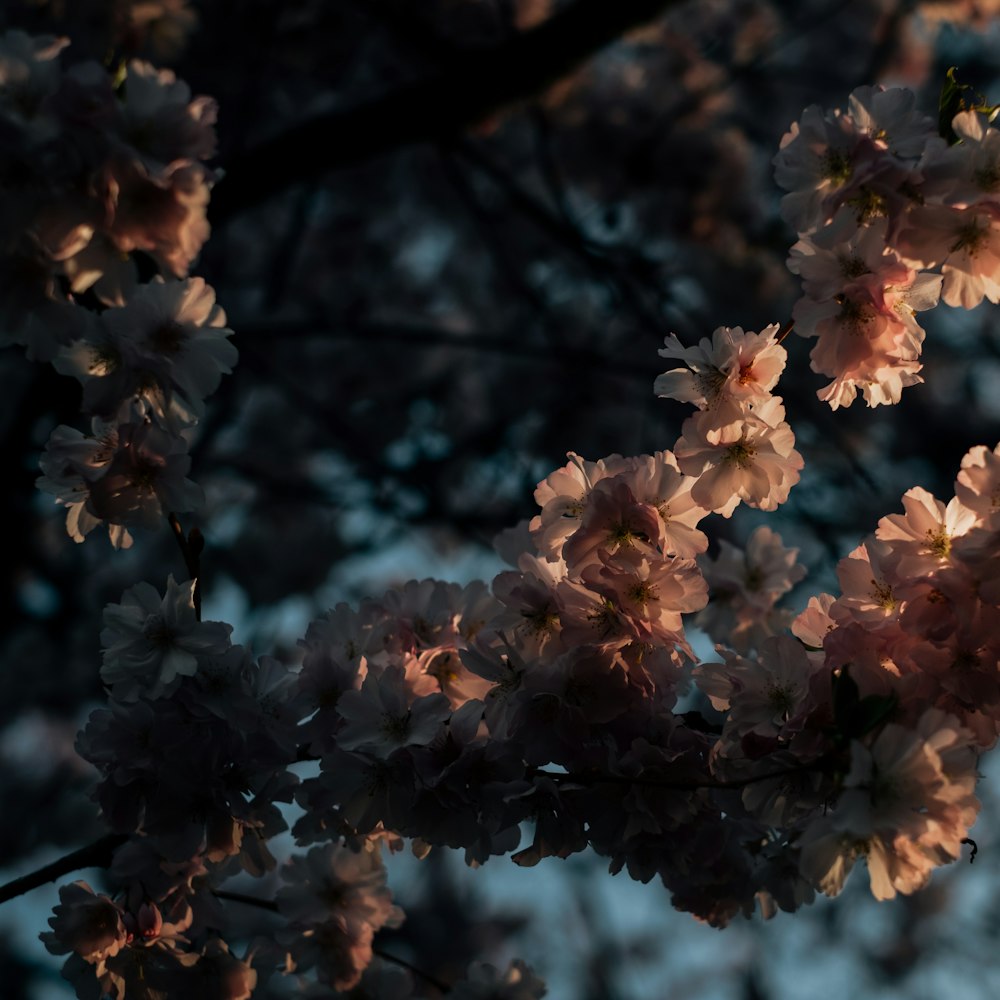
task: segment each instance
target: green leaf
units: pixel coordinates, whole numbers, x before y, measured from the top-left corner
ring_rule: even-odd
[[[832,674],[832,703],[834,727],[838,735],[851,738],[851,721],[854,717],[860,702],[860,696],[859,689],[855,681],[849,676],[849,664],[843,667],[838,674]]]
[[[953,66],[948,69],[941,92],[939,103],[939,134],[952,146],[960,140],[952,127],[952,122],[956,114],[970,107],[962,95],[966,91],[971,89],[970,85],[959,83],[955,75],[958,67]]]
[[[832,700],[834,727],[834,738],[843,745],[853,739],[860,739],[887,720],[896,709],[897,699],[895,694],[881,695],[871,695],[861,698],[857,683],[849,676],[849,664],[843,667],[839,674],[832,677]]]
[[[873,695],[862,698],[858,705],[854,721],[856,731],[853,735],[856,739],[865,735],[887,720],[895,710],[898,701],[894,693],[887,695]]]

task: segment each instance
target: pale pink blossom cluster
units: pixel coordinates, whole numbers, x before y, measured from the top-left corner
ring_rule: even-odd
[[[592,848],[640,880],[660,877],[676,905],[720,926],[759,904],[766,914],[837,892],[857,859],[865,858],[879,899],[915,891],[935,867],[958,857],[979,806],[974,796],[977,756],[1000,731],[1000,652],[991,624],[999,616],[1000,452],[974,449],[962,463],[956,498],[946,506],[917,488],[839,568],[843,593],[812,600],[789,634],[777,602],[802,575],[794,554],[767,528],[758,528],[743,553],[728,545],[704,566],[724,610],[712,628],[740,649],[700,665],[693,677],[723,721],[677,710],[691,657],[682,615],[705,611],[708,587],[696,559],[706,548],[695,477],[684,476],[671,453],[588,462],[575,456],[542,482],[532,522],[498,538],[499,550],[517,569],[498,574],[492,594],[481,584],[411,583],[357,609],[341,605],[312,624],[299,671],[230,646],[222,623],[201,623],[193,613],[192,585],[169,582],[165,597],[142,584],[106,613],[103,678],[112,686],[110,710],[97,711],[80,738],[80,752],[102,771],[98,800],[113,829],[133,836],[116,863],[126,893],[160,880],[153,904],[191,908],[196,927],[233,862],[251,875],[273,866],[266,843],[283,825],[272,803],[294,796],[303,813],[293,830],[301,845],[317,845],[288,867],[277,905],[288,925],[254,967],[318,976],[321,983],[347,989],[362,980],[379,929],[401,919],[384,886],[379,846],[398,847],[406,837],[420,857],[437,845],[463,849],[470,865],[510,852],[522,866]],[[475,971],[467,986],[537,996],[533,974]],[[298,784],[285,768],[305,757],[319,760],[319,772]]]
[[[203,996],[206,982],[219,984],[212,996],[222,1000],[249,1000],[257,983],[257,975],[248,962],[231,954],[228,945],[218,935],[209,935],[197,949],[192,949],[189,936],[193,913],[184,901],[166,916],[157,903],[139,897],[114,899],[95,894],[86,882],[79,881],[60,888],[60,902],[49,921],[52,930],[41,935],[48,950],[54,954],[69,954],[63,975],[90,992],[78,994],[96,996],[91,987],[99,988],[101,996],[121,1000],[134,996],[161,997],[190,995]]]
[[[520,823],[533,821],[534,838],[513,856],[522,865],[592,847],[641,880],[657,874],[673,893],[674,904],[719,925],[754,907],[796,909],[818,890],[835,894],[858,857],[866,859],[878,899],[920,888],[936,866],[957,858],[979,807],[974,795],[978,753],[995,741],[1000,721],[1000,651],[992,627],[1000,614],[997,574],[1000,448],[976,449],[964,459],[955,498],[947,507],[917,488],[904,498],[907,515],[883,518],[876,536],[840,564],[842,596],[813,598],[788,635],[778,601],[802,575],[791,551],[766,527],[754,532],[745,555],[729,545],[704,567],[728,609],[716,617],[716,631],[741,649],[695,669],[695,681],[724,719],[720,730],[697,713],[674,711],[688,651],[681,616],[705,605],[705,582],[691,557],[705,549],[693,484],[668,454],[587,462],[577,456],[538,485],[539,514],[526,526],[500,537],[499,549],[518,568],[496,577],[494,615],[466,629],[468,600],[443,602],[443,584],[409,585],[413,599],[388,598],[354,612],[342,607],[310,628],[303,678],[319,709],[307,725],[322,774],[303,783],[301,801],[309,810],[296,833],[315,840],[325,828],[379,836],[389,830],[414,840],[420,854],[433,844],[463,847],[471,864],[518,847]],[[466,699],[445,696],[446,677],[437,674],[437,690],[418,696],[421,663],[441,657],[443,635],[480,687],[466,686]]]
[[[674,452],[681,472],[695,480],[691,496],[704,509],[729,517],[740,501],[769,512],[787,500],[790,488],[797,483],[804,460],[794,448],[794,436],[786,420],[781,398],[771,394],[788,360],[785,349],[781,346],[776,323],[758,333],[746,332],[740,327],[715,329],[711,341],[704,337],[696,347],[685,348],[672,333],[659,355],[684,361],[686,367],[671,370],[657,377],[653,388],[658,396],[694,403],[699,411],[685,422]]]
[[[386,885],[381,849],[461,848],[471,866],[508,852],[521,866],[592,849],[638,880],[661,879],[676,906],[720,927],[740,913],[797,909],[819,892],[836,895],[856,860],[864,858],[878,899],[921,888],[935,867],[957,858],[978,810],[976,760],[1000,732],[1000,448],[971,450],[947,505],[917,487],[838,568],[842,594],[817,596],[793,622],[778,602],[804,575],[773,530],[758,527],[742,552],[724,541],[713,559],[701,524],[711,512],[729,518],[740,502],[767,512],[786,501],[803,465],[775,387],[787,361],[777,324],[756,333],[723,326],[689,349],[671,335],[660,354],[683,363],[656,379],[656,393],[695,405],[672,452],[588,461],[575,454],[536,487],[537,515],[497,540],[509,568],[487,586],[414,581],[356,609],[341,604],[309,626],[296,668],[231,644],[229,625],[199,620],[195,580],[135,586],[105,612],[101,674],[110,696],[79,735],[78,752],[100,772],[95,797],[111,830],[123,838],[110,869],[119,891],[98,896],[83,882],[64,887],[44,940],[82,996],[197,995],[244,1000],[266,974],[294,974],[313,993],[375,984],[375,934],[402,921]],[[0,40],[0,123],[16,140],[0,156],[44,159],[79,142],[78,120],[102,139],[44,179],[45,201],[24,200],[19,236],[2,251],[41,278],[27,298],[8,300],[7,336],[79,380],[92,434],[57,427],[42,460],[42,486],[67,508],[67,530],[77,540],[105,521],[116,547],[131,544],[129,530],[196,506],[186,444],[210,394],[237,360],[212,289],[185,273],[204,236],[214,107],[169,76],[132,63],[117,83],[94,65],[59,71],[60,41],[10,33]],[[971,111],[954,118],[958,146],[934,139],[904,91],[857,90],[846,113],[808,109],[777,157],[787,217],[803,235],[791,254],[809,297],[795,311],[799,330],[819,337],[812,364],[835,379],[830,403],[897,401],[901,386],[917,380],[920,331],[912,316],[938,297],[966,306],[1000,291],[992,276],[994,133]],[[268,944],[238,960],[225,944],[226,907],[254,900],[222,888],[231,875],[260,876],[276,867],[268,842],[287,827],[277,803],[295,802],[298,853],[284,867],[276,899],[258,901],[282,923]],[[452,992],[457,997],[538,1000],[545,985],[517,960],[503,972],[478,962]],[[687,614],[719,641],[719,661],[698,664],[684,631]],[[123,254],[149,254],[162,275],[140,285]],[[693,676],[705,712],[678,705]],[[80,305],[91,294],[105,307],[98,315]],[[385,996],[401,997],[400,981],[384,980]]]
[[[92,421],[89,435],[63,425],[55,430],[43,457],[41,487],[67,508],[67,532],[78,542],[98,524],[107,523],[114,547],[129,547],[133,527],[157,527],[167,515],[196,509],[202,491],[187,479],[190,431],[203,414],[205,400],[235,363],[237,354],[212,288],[187,273],[208,234],[206,212],[213,175],[203,162],[215,152],[215,103],[208,97],[193,98],[188,87],[169,72],[135,60],[112,71],[90,61],[63,68],[60,59],[68,39],[30,36],[14,29],[0,36],[0,210],[5,234],[0,249],[0,342],[25,345],[29,357],[47,362],[83,384],[83,414]],[[154,277],[141,284],[140,273]]]
[[[202,501],[201,489],[185,477],[190,467],[188,448],[192,430],[204,412],[204,398],[216,389],[223,374],[230,372],[238,357],[213,291],[200,277],[166,281],[158,277],[149,283],[132,287],[129,300],[89,317],[83,331],[53,357],[54,368],[81,381],[83,411],[93,419],[90,436],[62,424],[53,431],[40,463],[43,473],[37,484],[67,508],[67,532],[78,543],[97,525],[107,523],[113,546],[126,548],[133,543],[129,528],[156,529],[169,515],[195,510]]]
[[[287,827],[274,802],[290,801],[297,779],[285,769],[296,757],[299,712],[295,700],[295,676],[279,662],[265,656],[256,661],[244,647],[231,645],[229,624],[198,621],[193,606],[193,581],[178,584],[171,578],[163,598],[146,582],[126,591],[121,604],[106,608],[101,676],[110,689],[109,707],[94,712],[78,739],[77,750],[102,773],[95,796],[112,830],[125,834],[140,833],[148,845],[171,863],[218,862],[235,857],[243,869],[258,874],[274,866],[266,840]]]
[[[1000,302],[1000,133],[987,123],[985,113],[957,103],[948,135],[939,135],[935,123],[917,110],[910,90],[863,87],[852,92],[846,110],[825,111],[812,105],[784,137],[774,162],[778,184],[787,191],[781,213],[800,235],[787,260],[789,269],[802,277],[804,295],[792,311],[799,335],[818,338],[811,354],[812,369],[833,379],[818,395],[833,408],[850,405],[860,391],[869,406],[898,403],[903,387],[922,382],[920,356],[925,333],[915,317],[939,302],[970,309],[985,299]]]
[[[0,118],[4,187],[0,200],[6,221],[3,254],[4,289],[3,340],[26,345],[31,357],[49,361],[83,324],[73,307],[77,298],[89,292],[106,305],[122,305],[139,280],[134,255],[139,251],[164,276],[183,279],[209,233],[206,212],[213,175],[202,161],[214,153],[216,104],[208,97],[192,98],[189,88],[168,71],[134,60],[113,73],[93,61],[62,68],[59,54],[70,44],[66,38],[32,37],[13,29],[0,37]]]
[[[278,910],[288,921],[279,938],[287,950],[289,971],[302,971],[317,967],[319,981],[338,990],[348,990],[356,986],[373,959],[372,943],[375,933],[383,927],[395,927],[402,923],[404,911],[392,904],[379,848],[353,850],[335,843],[311,848],[305,856],[294,857],[281,871],[286,884],[277,894]]]
[[[720,538],[718,557],[702,556],[699,561],[709,588],[709,602],[693,621],[717,642],[726,644],[742,654],[759,648],[763,640],[786,630],[794,617],[792,612],[778,606],[778,601],[806,576],[806,569],[795,561],[799,550],[784,547],[781,537],[764,524],[752,532],[743,550]]]
[[[992,452],[979,446],[966,455],[956,485],[956,496],[946,504],[919,487],[903,496],[904,514],[883,517],[876,532],[838,565],[841,595],[815,597],[793,625],[794,635],[766,638],[755,655],[741,656],[723,651],[724,663],[701,665],[695,673],[698,684],[727,718],[712,758],[715,773],[727,777],[765,776],[746,787],[741,802],[756,818],[787,826],[787,848],[799,856],[801,877],[824,892],[835,896],[858,857],[867,859],[874,896],[883,899],[923,887],[935,867],[957,858],[980,806],[974,795],[978,754],[994,745],[1000,730],[1000,645],[996,633],[1000,605],[1000,446]],[[803,769],[802,762],[812,759],[816,767]]]

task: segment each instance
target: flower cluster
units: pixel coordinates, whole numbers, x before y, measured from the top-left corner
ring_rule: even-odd
[[[915,891],[937,866],[957,858],[978,811],[976,759],[1000,734],[1000,446],[969,451],[948,504],[917,487],[838,568],[841,594],[816,596],[794,621],[777,603],[804,574],[773,530],[757,528],[743,552],[724,542],[713,560],[702,525],[712,512],[729,518],[740,502],[770,512],[787,499],[803,465],[775,387],[787,361],[777,324],[756,333],[723,326],[689,349],[671,334],[661,355],[684,363],[657,378],[655,392],[695,405],[672,452],[588,461],[576,455],[537,485],[538,514],[496,541],[510,568],[488,586],[416,581],[354,609],[342,604],[309,625],[296,668],[232,644],[228,624],[200,621],[194,580],[135,586],[105,612],[101,674],[110,703],[93,713],[76,746],[101,775],[94,796],[120,843],[110,868],[119,892],[98,896],[83,882],[64,887],[44,940],[82,996],[196,995],[245,1000],[265,973],[309,974],[308,991],[352,990],[376,983],[374,935],[403,920],[387,888],[381,853],[408,839],[419,857],[438,845],[463,850],[471,866],[510,852],[521,866],[591,848],[639,880],[661,879],[678,907],[720,927],[739,913],[797,909],[819,892],[836,895],[856,860],[865,859],[876,898]],[[4,303],[7,335],[79,382],[93,434],[57,427],[42,460],[42,486],[67,508],[67,530],[77,541],[104,521],[117,548],[131,544],[130,530],[197,505],[186,445],[210,395],[237,359],[211,288],[186,273],[204,238],[214,106],[163,72],[132,62],[116,80],[91,63],[59,71],[61,40],[0,37],[0,110],[5,178],[32,161],[44,164],[37,179],[0,195],[17,224],[2,253],[36,279]],[[786,216],[802,234],[791,255],[808,295],[794,313],[800,333],[819,337],[812,365],[836,380],[822,395],[836,407],[862,393],[871,405],[898,400],[901,387],[918,380],[921,331],[912,317],[938,299],[967,306],[1000,295],[992,270],[1000,141],[972,110],[953,118],[957,146],[934,136],[905,91],[856,90],[847,113],[809,110],[784,140],[777,162]],[[268,842],[287,827],[277,804],[295,802],[298,854],[285,865],[276,899],[256,901],[282,923],[255,955],[236,959],[225,942],[225,902],[255,902],[221,887],[232,875],[260,876],[276,867]],[[538,1000],[545,986],[521,961],[502,971],[477,962],[455,997]],[[691,614],[719,642],[717,661],[696,664],[682,616]],[[403,997],[409,984],[398,978],[371,987],[380,996]],[[160,274],[139,284],[137,257],[149,258]],[[678,705],[693,677],[696,707]]]
[[[161,997],[204,994],[205,982],[220,984],[212,995],[222,1000],[249,1000],[257,982],[257,975],[248,962],[235,957],[221,938],[213,934],[195,951],[187,934],[192,926],[192,908],[181,898],[167,917],[155,902],[123,898],[119,902],[93,892],[88,884],[82,881],[60,888],[60,902],[49,921],[52,930],[41,935],[47,949],[54,954],[70,954],[63,975],[87,989],[90,996],[95,984],[102,997],[124,1000],[130,996]]]
[[[806,576],[806,569],[795,561],[799,550],[784,547],[780,536],[765,525],[761,525],[750,535],[744,551],[724,539],[719,539],[719,555],[715,558],[702,556],[700,563],[709,588],[710,603],[695,617],[695,623],[713,639],[743,653],[759,647],[765,638],[783,632],[791,623],[794,614],[778,606],[779,600]]]
[[[796,637],[765,638],[755,656],[724,655],[725,663],[700,665],[695,675],[717,709],[728,712],[719,744],[713,749],[715,773],[726,776],[759,774],[812,757],[819,764],[804,790],[802,773],[756,783],[743,794],[743,802],[757,817],[790,826],[789,848],[801,852],[801,875],[822,891],[836,895],[856,858],[866,857],[876,898],[885,898],[922,887],[935,866],[956,858],[979,808],[974,795],[977,754],[995,744],[1000,725],[1000,648],[993,628],[1000,611],[997,563],[1000,516],[995,500],[1000,484],[1000,445],[996,451],[974,448],[963,460],[954,498],[946,505],[921,488],[910,489],[903,499],[905,514],[883,517],[876,532],[838,565],[841,595],[816,597],[792,626]]]
[[[319,980],[339,990],[348,990],[355,986],[373,959],[372,944],[374,934],[384,926],[395,927],[403,921],[403,911],[393,905],[385,881],[385,872],[377,846],[355,850],[333,843],[313,848],[303,857],[294,857],[281,873],[288,884],[277,894],[278,909],[288,922],[282,933],[282,942],[286,945],[292,972],[317,967]]]
[[[188,270],[208,235],[206,211],[213,174],[202,162],[215,152],[215,104],[209,97],[193,98],[187,86],[168,71],[133,60],[113,74],[92,61],[61,67],[66,38],[32,37],[14,29],[0,36],[0,208],[6,236],[0,249],[0,326],[4,343],[24,344],[29,355],[81,380],[84,414],[91,419],[90,435],[62,425],[53,433],[43,459],[40,486],[67,508],[67,531],[77,542],[104,521],[117,548],[131,545],[130,528],[155,526],[170,512],[189,512],[201,502],[201,491],[187,479],[190,430],[203,413],[203,402],[237,360],[213,292],[200,278],[188,278]]]
[[[244,869],[256,874],[274,866],[266,840],[287,827],[274,802],[290,801],[296,778],[285,770],[296,754],[294,676],[272,657],[255,662],[246,650],[229,642],[230,625],[196,620],[193,604],[193,582],[176,584],[171,577],[164,598],[145,582],[125,593],[122,604],[106,608],[101,677],[110,687],[109,708],[95,711],[78,739],[77,750],[102,773],[96,796],[105,817],[116,833],[138,833],[170,862],[217,862],[236,856]]]
[[[0,127],[2,131],[3,210],[8,237],[4,247],[4,338],[26,346],[31,357],[49,361],[87,325],[73,298],[89,291],[106,305],[121,305],[139,280],[135,254],[141,251],[159,273],[183,279],[209,233],[205,214],[213,174],[200,162],[214,153],[216,104],[208,97],[192,98],[188,87],[170,72],[133,60],[113,76],[97,63],[83,62],[63,70],[58,58],[68,39],[29,36],[14,29],[0,37]]]
[[[682,360],[688,367],[670,370],[657,378],[653,387],[657,395],[694,403],[699,411],[685,422],[675,450],[681,471],[695,479],[691,497],[705,509],[729,517],[740,501],[769,512],[785,502],[804,462],[794,447],[794,436],[786,421],[781,398],[771,395],[788,357],[778,338],[779,329],[775,323],[759,333],[745,332],[740,328],[721,327],[694,347],[685,349],[674,334],[668,337],[660,356]]]
[[[943,302],[971,309],[984,299],[1000,300],[1000,132],[985,123],[982,112],[967,108],[956,113],[945,136],[939,135],[934,123],[916,110],[912,91],[863,87],[852,92],[846,111],[810,107],[784,137],[775,162],[777,183],[788,192],[782,203],[783,216],[800,235],[789,256],[788,267],[802,278],[804,295],[792,310],[798,334],[818,339],[811,353],[812,369],[834,380],[817,394],[834,408],[850,405],[860,391],[869,406],[897,403],[903,388],[922,381],[920,357],[924,334],[915,314]]]

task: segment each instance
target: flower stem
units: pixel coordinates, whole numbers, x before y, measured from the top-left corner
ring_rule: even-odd
[[[185,534],[176,514],[171,511],[168,515],[168,520],[181,551],[189,577],[194,580],[193,603],[197,621],[202,621],[201,606],[200,556],[204,546],[204,538],[197,529],[193,529],[189,535]]]

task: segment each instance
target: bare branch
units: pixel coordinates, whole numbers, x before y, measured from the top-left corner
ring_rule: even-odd
[[[438,75],[350,109],[332,112],[309,119],[243,153],[235,163],[225,164],[225,175],[212,194],[211,217],[216,224],[294,184],[314,179],[325,173],[415,143],[449,140],[502,108],[535,95],[571,71],[628,30],[649,21],[680,0],[580,0],[536,27],[492,48],[471,50],[454,55]]]
[[[128,836],[123,834],[109,834],[33,872],[15,879],[0,887],[0,903],[13,899],[47,883],[55,881],[65,875],[81,869],[94,867],[105,868],[111,864],[115,850],[128,840]]]

